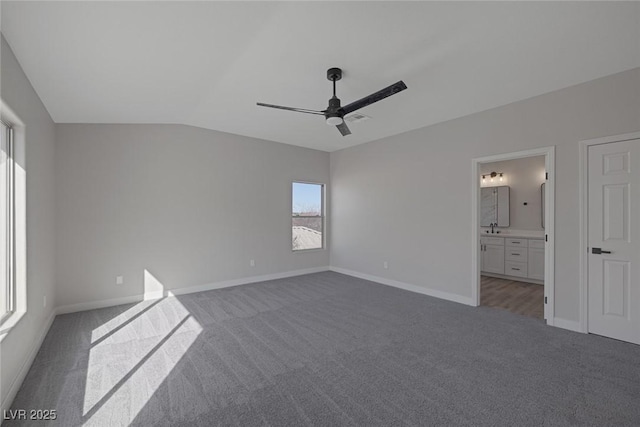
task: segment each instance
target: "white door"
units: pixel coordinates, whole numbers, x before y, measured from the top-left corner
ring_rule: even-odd
[[[640,138],[635,140],[590,146],[588,150],[588,272],[588,332],[634,343],[640,344]]]

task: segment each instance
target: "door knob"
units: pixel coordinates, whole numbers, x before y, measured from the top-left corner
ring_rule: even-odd
[[[611,251],[607,251],[603,250],[600,248],[593,247],[592,250],[592,254],[611,254]]]

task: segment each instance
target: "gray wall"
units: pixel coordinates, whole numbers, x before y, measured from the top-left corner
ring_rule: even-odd
[[[26,171],[26,232],[27,254],[26,296],[27,313],[2,339],[0,346],[0,393],[4,410],[8,393],[41,335],[55,305],[54,294],[54,151],[55,125],[24,73],[3,36],[0,44],[1,62],[0,96],[25,125],[24,141],[25,145],[25,158],[18,166]],[[47,306],[43,308],[43,299],[46,294],[48,298]]]
[[[542,215],[542,204],[540,186],[545,180],[544,176],[545,168],[545,156],[536,156],[519,159],[482,164],[479,166],[480,174],[489,174],[494,171],[504,173],[504,183],[500,183],[497,176],[493,185],[489,182],[490,178],[487,176],[487,187],[492,186],[507,185],[510,189],[510,202],[509,206],[510,222],[508,229],[523,230],[543,231],[541,219]]]
[[[246,277],[329,266],[328,250],[300,253],[291,252],[291,181],[298,180],[329,183],[329,153],[182,125],[60,125],[56,126],[56,230],[57,302],[59,306],[139,295],[145,292],[145,270],[161,283],[165,290],[189,287]],[[115,285],[116,275],[124,275],[124,285]],[[255,259],[255,267],[250,267],[249,259]]]
[[[347,149],[331,153],[332,218],[331,239],[331,265],[439,291],[471,297],[471,158],[556,145],[556,285],[555,316],[567,320],[577,321],[579,317],[578,270],[579,266],[578,141],[640,130],[640,69],[635,69],[516,103]],[[389,269],[383,269],[383,260],[389,261]]]

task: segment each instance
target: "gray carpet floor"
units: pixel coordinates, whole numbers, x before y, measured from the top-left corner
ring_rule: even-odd
[[[5,425],[194,426],[233,425],[316,426],[482,425],[499,426],[552,425],[640,425],[640,347],[609,339],[548,327],[538,320],[495,309],[469,307],[330,272],[297,277],[65,315],[57,316],[13,405],[13,409],[56,409],[56,421],[5,421]]]

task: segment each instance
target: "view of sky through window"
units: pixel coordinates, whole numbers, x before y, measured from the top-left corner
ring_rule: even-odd
[[[323,246],[323,228],[324,224],[323,211],[323,185],[297,182],[293,182],[292,187],[292,248],[295,252],[296,250],[321,249]]]
[[[306,213],[315,212],[320,213],[322,202],[322,185],[317,184],[299,183],[293,183],[292,212],[295,213]]]

